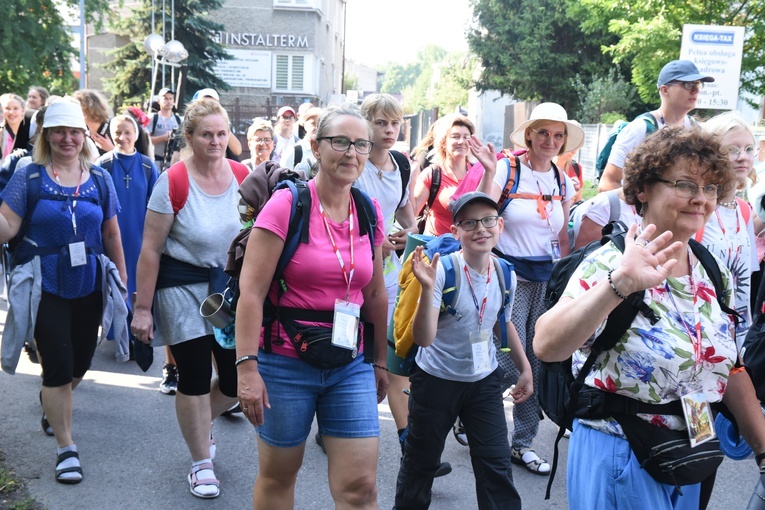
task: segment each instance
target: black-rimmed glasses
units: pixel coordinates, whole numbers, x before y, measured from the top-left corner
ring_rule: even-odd
[[[359,139],[355,141],[352,141],[346,137],[340,136],[335,136],[331,137],[318,137],[316,141],[327,140],[330,142],[330,146],[335,150],[339,152],[347,152],[352,145],[358,154],[366,155],[370,153],[374,144],[371,140]]]
[[[479,219],[471,219],[463,220],[454,224],[466,231],[472,231],[476,229],[479,222],[486,228],[491,228],[496,226],[498,222],[498,218],[498,215],[489,216]]]

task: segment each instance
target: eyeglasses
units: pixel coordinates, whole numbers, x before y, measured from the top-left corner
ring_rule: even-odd
[[[340,136],[336,136],[334,137],[321,137],[317,138],[317,141],[328,140],[332,148],[333,149],[339,152],[347,152],[352,145],[358,154],[366,155],[370,153],[374,144],[371,140],[359,139],[353,142],[346,137]]]
[[[269,144],[273,142],[273,138],[253,138],[252,141],[256,144]]]
[[[691,91],[700,90],[704,88],[704,83],[700,81],[687,82],[679,81],[672,81],[667,84],[672,85],[677,84],[682,85],[686,90]]]
[[[728,151],[729,155],[734,159],[738,158],[742,151],[746,157],[753,158],[758,155],[760,149],[752,145],[742,148],[735,146],[729,146]]]
[[[683,180],[677,180],[673,181],[661,179],[656,180],[675,188],[676,197],[683,198],[691,198],[695,196],[700,187],[700,186],[691,181]],[[707,199],[714,199],[716,200],[721,189],[717,184],[708,184],[703,186],[702,191],[704,195]]]
[[[458,222],[455,225],[461,228],[466,231],[472,231],[476,229],[479,222],[486,228],[491,228],[496,226],[498,222],[498,218],[497,214],[492,216],[488,216],[480,219],[469,219]]]
[[[531,130],[535,132],[539,137],[546,140],[552,137],[555,142],[560,142],[564,141],[567,137],[567,133],[563,132],[553,133],[545,129],[538,130],[531,128]]]

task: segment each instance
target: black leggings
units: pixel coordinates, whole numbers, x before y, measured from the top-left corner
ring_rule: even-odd
[[[211,354],[215,358],[220,390],[223,395],[230,397],[237,397],[237,374],[235,365],[236,355],[235,349],[224,349],[218,344],[213,335],[208,335],[169,346],[175,359],[178,370],[178,391],[184,395],[195,396],[210,394],[210,384],[212,377],[212,361]]]
[[[101,323],[102,307],[102,293],[98,291],[81,298],[67,299],[43,291],[39,305],[34,334],[38,351],[40,355],[43,374],[43,385],[49,387],[58,387],[71,383],[74,378],[81,378],[90,367],[97,344],[99,327]]]

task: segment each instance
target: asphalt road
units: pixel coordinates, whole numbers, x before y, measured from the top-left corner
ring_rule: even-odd
[[[221,481],[221,496],[214,500],[202,500],[190,495],[186,478],[191,461],[176,422],[173,397],[160,394],[157,389],[161,374],[162,350],[155,349],[155,365],[144,375],[134,362],[122,364],[114,361],[114,345],[106,341],[96,352],[92,368],[74,395],[74,437],[80,453],[84,474],[84,482],[70,487],[54,481],[55,442],[40,429],[41,408],[37,397],[40,387],[39,366],[31,364],[24,353],[16,376],[0,373],[0,449],[6,453],[6,462],[26,484],[30,494],[50,510],[185,509],[251,509],[252,486],[258,470],[256,436],[252,426],[240,415],[216,420],[214,431],[218,447],[215,463],[216,475]],[[439,510],[463,510],[476,508],[473,476],[468,450],[450,437],[443,456],[454,468],[452,474],[434,481],[432,509]],[[745,509],[759,476],[752,460],[737,462],[726,459],[718,474],[718,480],[710,509]],[[296,509],[333,509],[326,476],[326,457],[311,438],[296,487]],[[393,421],[387,403],[379,405],[382,434],[378,466],[379,508],[392,508],[400,453]],[[565,492],[565,465],[566,443],[564,438],[561,452],[562,460],[550,500],[543,500],[547,478],[529,473],[514,465],[515,481],[527,509],[568,509]],[[551,460],[555,428],[549,421],[543,421],[535,445],[539,454]],[[506,404],[508,422],[512,428],[511,404]]]

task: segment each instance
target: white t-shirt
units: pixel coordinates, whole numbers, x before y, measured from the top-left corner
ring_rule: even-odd
[[[627,156],[647,137],[647,125],[644,118],[636,118],[626,126],[622,130],[617,136],[607,162],[623,169]],[[693,125],[690,117],[686,116],[684,120],[684,126],[687,130]],[[660,119],[657,123],[660,130],[666,125]]]
[[[538,211],[536,200],[516,198],[510,201],[502,214],[504,221],[504,229],[500,237],[497,248],[504,254],[520,258],[537,257],[552,255],[550,240],[558,240],[559,232],[565,227],[561,200],[546,202],[547,219],[543,219]],[[540,190],[544,194],[560,195],[561,191],[558,186],[554,170],[543,172],[532,171],[529,167],[521,163],[519,184],[517,192],[538,194]],[[507,180],[509,165],[507,158],[498,162],[494,182],[502,190]],[[564,174],[566,192],[565,201],[570,202],[576,192],[570,178]]]
[[[753,222],[750,215],[750,221],[746,225],[739,206],[735,210],[724,207],[718,207],[708,220],[705,226],[701,243],[722,261],[732,274],[735,294],[734,309],[745,318],[745,323],[740,323],[736,333],[736,342],[739,350],[743,342],[751,322],[751,274],[753,270],[759,270],[754,240]]]
[[[276,161],[280,161],[283,154],[285,154],[287,150],[300,141],[295,135],[290,135],[290,137],[286,138],[281,137],[280,135],[275,133],[274,137],[275,141],[275,147],[272,156],[271,160]]]
[[[601,227],[607,224],[611,216],[611,211],[610,202],[607,193],[599,193],[579,206],[573,215],[572,219],[575,236],[578,235],[582,220],[586,217]],[[640,224],[642,220],[640,216],[638,215],[634,206],[627,204],[624,200],[618,199],[620,208],[619,215],[617,219],[621,221],[628,227],[634,223]]]
[[[403,183],[397,162],[389,154],[389,157],[397,170],[390,172],[383,171],[378,177],[378,168],[368,160],[362,173],[354,185],[372,197],[377,199],[381,206],[384,219],[384,230],[387,234],[391,233],[397,210],[408,203],[408,189],[404,190],[404,199],[401,201]],[[389,296],[395,298],[398,285],[398,275],[402,266],[394,252],[384,260],[383,268],[386,287],[389,291]],[[389,307],[389,314],[393,309]]]
[[[489,369],[474,373],[470,335],[478,332],[478,315],[464,271],[465,263],[464,259],[460,253],[454,271],[459,271],[460,281],[459,295],[455,296],[454,307],[463,316],[459,319],[445,312],[439,316],[435,339],[429,346],[419,348],[415,359],[418,366],[428,374],[447,380],[465,382],[473,382],[481,380],[497,369],[496,348],[493,341],[489,340]],[[482,330],[489,331],[489,339],[499,313],[499,308],[503,301],[501,296],[498,278],[492,263],[487,302],[483,318]],[[432,304],[433,308],[440,308],[445,280],[445,270],[439,260]],[[481,275],[468,266],[475,296],[481,301],[486,291],[487,275]],[[513,282],[506,284],[511,292],[511,298],[505,310],[505,316],[510,319],[516,283],[514,276]]]

